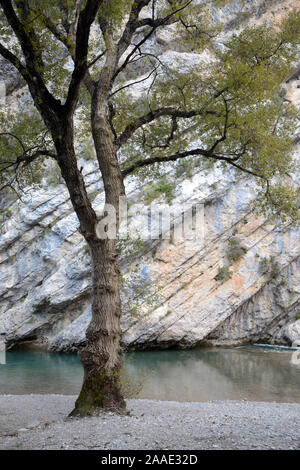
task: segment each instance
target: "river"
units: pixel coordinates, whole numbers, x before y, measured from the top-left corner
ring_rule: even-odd
[[[300,366],[291,362],[292,350],[261,347],[245,347],[241,348],[205,348],[190,350],[172,350],[129,353],[126,357],[124,370],[127,377],[134,382],[142,383],[142,388],[138,398],[183,401],[245,400],[252,401],[300,402]],[[0,365],[0,394],[77,394],[80,389],[83,374],[81,365],[77,354],[69,354],[24,350],[16,350],[6,352],[6,364]]]

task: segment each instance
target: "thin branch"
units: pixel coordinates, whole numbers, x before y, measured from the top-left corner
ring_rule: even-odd
[[[20,72],[32,91],[32,94],[42,100],[43,104],[48,106],[51,110],[60,111],[60,101],[55,99],[53,95],[49,91],[42,77],[42,65],[39,59],[40,54],[35,52],[30,35],[28,35],[23,25],[16,14],[12,4],[11,0],[0,0],[0,4],[8,22],[16,35],[22,49],[26,63],[26,67],[23,66],[18,59],[3,46],[0,49],[1,55],[12,63]]]
[[[5,189],[9,187],[16,192],[17,196],[21,199],[20,195],[19,195],[14,186],[14,183],[17,182],[18,187],[23,193],[22,187],[19,181],[19,171],[23,168],[29,166],[32,162],[36,160],[42,156],[47,156],[57,160],[57,155],[52,152],[46,149],[42,149],[44,150],[39,150],[34,153],[30,155],[26,154],[26,152],[16,158],[16,160],[12,162],[7,162],[8,164],[7,166],[0,168],[0,173],[6,173],[4,172],[14,167],[14,176],[7,182],[0,187],[0,193]],[[23,142],[22,145],[23,148]]]
[[[132,82],[123,86],[119,88],[115,91],[110,94],[109,98],[110,98],[116,94],[124,89],[125,89],[136,84],[141,83],[145,81],[150,78],[153,74],[157,70],[159,66],[157,66],[145,77],[141,79],[134,82]]]
[[[216,34],[212,34],[204,30],[202,30],[195,24],[190,24],[190,25],[185,23],[185,22],[181,17],[179,20],[182,25],[184,26],[187,31],[190,29],[194,29],[196,30],[198,34],[207,36],[208,38],[213,39],[217,36],[217,32]]]
[[[7,136],[5,135],[13,137],[14,139],[18,141],[18,142],[22,148],[23,152],[26,153],[26,151],[25,147],[23,143],[19,137],[9,132],[2,132],[1,134],[0,132],[0,136]]]
[[[152,58],[157,61],[160,65],[160,66],[166,70],[168,70],[168,67],[161,61],[159,57],[152,53],[146,52],[142,52],[140,49],[139,52],[133,59],[128,62],[128,65],[135,63],[143,59],[148,57]],[[153,63],[150,60],[151,64]]]
[[[228,124],[229,114],[229,110],[227,101],[222,94],[222,98],[224,102],[225,108],[225,119],[223,133],[222,137],[221,137],[218,139],[216,141],[212,146],[209,151],[209,153],[213,153],[217,146],[222,142],[226,140],[227,136]]]
[[[54,153],[45,149],[46,150],[39,150],[29,156],[27,153],[25,153],[17,157],[15,161],[11,162],[10,163],[9,161],[7,166],[3,168],[0,168],[0,172],[4,172],[10,168],[15,167],[16,169],[23,163],[25,163],[26,167],[28,165],[37,159],[42,156],[47,156],[57,160],[57,155]]]
[[[78,3],[75,14],[75,18],[72,24],[70,25],[67,23],[64,24],[65,33],[58,29],[57,25],[55,25],[49,17],[47,17],[41,10],[41,13],[45,27],[50,31],[57,40],[61,42],[63,46],[67,48],[74,62],[75,62],[75,49],[74,45],[75,39],[76,29],[80,12],[80,8]],[[95,85],[91,77],[88,69],[94,65],[106,52],[106,50],[101,53],[87,65],[87,69],[84,78],[84,82],[87,89],[91,96],[93,95]]]
[[[74,61],[74,67],[66,101],[64,106],[67,112],[72,112],[74,109],[77,103],[79,95],[81,83],[83,80],[88,69],[87,57],[88,53],[89,39],[91,25],[94,21],[100,6],[103,2],[103,0],[87,0],[87,2],[84,9],[80,12],[78,22],[76,34],[76,41]]]
[[[130,45],[132,38],[137,28],[137,21],[140,13],[142,9],[150,3],[150,0],[134,0],[131,9],[128,20],[117,46],[118,53],[118,57],[121,57],[122,55]],[[104,33],[105,35],[105,30]]]
[[[27,77],[27,71],[26,67],[22,64],[18,57],[15,55],[1,43],[0,44],[0,52],[1,56],[12,64],[20,73],[23,77],[23,78]]]
[[[185,9],[191,4],[193,0],[189,0],[186,4],[171,13],[165,17],[157,20],[156,19],[151,28],[151,29],[143,38],[138,44],[134,46],[133,50],[129,53],[122,65],[118,68],[114,75],[113,80],[115,80],[115,79],[119,73],[125,69],[130,59],[135,53],[152,35],[156,30],[157,28],[166,24],[167,24],[171,17],[172,17],[181,11]],[[135,28],[133,32],[135,31],[138,26],[139,25],[135,25],[134,28]],[[128,43],[126,49],[124,50],[126,50],[130,43]],[[119,56],[122,55],[120,52]],[[119,48],[120,50],[120,46],[119,44]]]
[[[40,15],[45,26],[53,35],[56,39],[62,43],[62,44],[67,45],[68,41],[68,36],[64,32],[59,29],[55,23],[39,9],[37,10],[36,10]]]
[[[136,29],[141,28],[147,26],[149,26],[157,28],[161,26],[165,26],[168,25],[176,23],[174,22],[182,21],[182,18],[177,19],[179,20],[173,18],[176,14],[185,9],[194,1],[192,0],[188,2],[183,6],[172,12],[168,15],[165,17],[160,17],[155,19],[152,14],[152,18],[144,18],[140,20],[136,23]]]
[[[92,61],[88,63],[88,68],[92,67],[92,66],[106,54],[107,50],[106,48],[105,50],[95,57]]]

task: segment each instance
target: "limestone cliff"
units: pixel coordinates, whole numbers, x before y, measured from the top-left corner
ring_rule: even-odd
[[[216,166],[214,170],[199,171],[191,180],[183,180],[178,184],[172,204],[173,211],[180,218],[182,204],[204,203],[204,242],[199,244],[196,240],[158,240],[147,244],[133,264],[140,279],[151,285],[152,302],[135,299],[139,305],[137,317],[125,312],[122,322],[124,344],[136,349],[174,347],[191,347],[200,344],[224,345],[259,342],[290,344],[300,338],[300,258],[299,229],[291,226],[277,227],[253,212],[251,204],[255,198],[255,188],[251,181],[228,171]],[[78,229],[78,223],[71,207],[66,189],[59,178],[54,182],[46,178],[42,189],[27,193],[21,201],[14,202],[9,208],[9,217],[2,221],[0,243],[0,337],[10,346],[26,340],[59,350],[73,350],[84,343],[84,333],[90,317],[89,301],[90,283],[89,255]],[[281,15],[298,2],[292,1],[255,1],[247,2],[244,16],[240,14],[238,1],[215,14],[226,20],[226,32],[246,21],[259,21],[267,15],[271,18]],[[81,160],[83,171],[95,208],[101,208],[103,202],[102,185],[93,162]],[[157,35],[155,45],[165,59],[184,54],[184,61],[189,61],[188,53],[173,50],[178,46],[164,33]],[[287,98],[300,106],[300,77],[296,73],[287,84]],[[133,177],[126,185],[130,202],[138,201],[142,195]],[[296,137],[295,150],[300,155],[300,146]],[[131,295],[140,295],[133,290]]]

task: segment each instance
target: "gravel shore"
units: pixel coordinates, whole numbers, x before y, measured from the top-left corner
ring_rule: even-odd
[[[128,400],[128,406],[131,416],[117,416],[107,412],[100,417],[65,420],[73,406],[75,397],[60,395],[2,395],[0,399],[0,449],[133,449],[176,450],[185,449],[300,449],[300,404],[256,402],[230,402],[186,403],[144,400]]]

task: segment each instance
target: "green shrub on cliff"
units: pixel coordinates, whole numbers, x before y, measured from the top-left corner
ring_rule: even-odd
[[[225,267],[219,268],[218,274],[217,274],[214,279],[217,281],[227,282],[230,278],[231,279],[233,273],[230,270],[228,266],[223,266]]]
[[[229,245],[227,251],[227,256],[229,261],[233,263],[235,262],[247,253],[247,249],[241,246],[240,241],[236,238],[231,238],[229,241]]]
[[[261,272],[270,274],[272,279],[277,279],[280,273],[280,265],[276,259],[274,255],[273,255],[269,257],[270,258],[265,257],[261,259],[259,267],[260,271]]]

